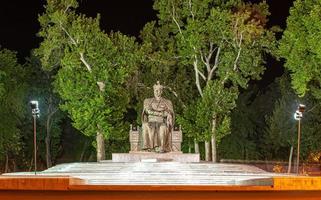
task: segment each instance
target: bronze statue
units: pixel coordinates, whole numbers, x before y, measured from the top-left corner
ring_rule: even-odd
[[[173,130],[174,114],[172,103],[171,101],[161,97],[163,89],[163,87],[157,80],[157,84],[153,85],[154,93],[154,98],[149,98],[144,100],[144,106],[142,116],[142,120],[143,150],[160,152],[160,153],[172,151],[172,143],[171,139]]]

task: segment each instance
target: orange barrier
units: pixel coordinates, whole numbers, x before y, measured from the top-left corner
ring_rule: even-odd
[[[267,200],[271,199],[280,200],[291,200],[301,199],[312,200],[321,199],[321,177],[273,177],[274,186],[223,186],[189,185],[98,185],[88,185],[83,181],[79,179],[67,177],[23,176],[5,176],[0,178],[0,199],[3,200],[68,200],[79,200],[88,199],[92,200],[105,199],[111,200],[116,199],[134,199],[145,200],[172,199],[179,200],[200,199],[204,200],[211,199],[217,199],[230,200],[234,199],[243,200],[261,199]]]

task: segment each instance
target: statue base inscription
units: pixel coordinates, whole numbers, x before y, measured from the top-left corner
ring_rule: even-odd
[[[180,152],[176,151],[178,152],[161,153],[149,152],[140,152],[120,153],[113,153],[112,156],[112,162],[136,162],[153,161],[153,160],[157,162],[166,162],[170,161],[177,162],[185,163],[198,162],[200,161],[200,157],[199,154],[188,153],[184,153]]]

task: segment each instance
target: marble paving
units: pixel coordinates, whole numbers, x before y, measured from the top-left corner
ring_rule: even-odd
[[[41,172],[37,172],[37,176],[71,176],[85,180],[86,184],[93,185],[273,185],[273,176],[280,176],[282,175],[267,172],[253,166],[237,164],[230,164],[194,163],[164,162],[147,162],[121,163],[109,162],[105,161],[100,163],[78,163],[60,164]],[[17,173],[10,173],[4,175],[34,175],[30,172],[19,172]]]

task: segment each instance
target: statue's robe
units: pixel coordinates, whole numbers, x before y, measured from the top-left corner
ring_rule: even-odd
[[[162,152],[168,152],[172,151],[172,137],[174,118],[174,114],[173,107],[171,101],[163,98],[161,98],[159,102],[154,98],[144,99],[144,107],[142,115],[143,133],[143,149],[155,149],[155,147],[159,147]],[[167,112],[167,115],[163,114]]]

